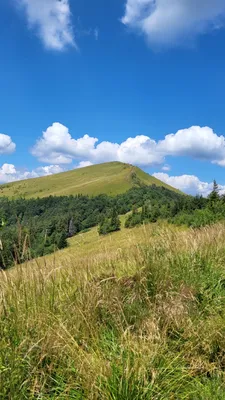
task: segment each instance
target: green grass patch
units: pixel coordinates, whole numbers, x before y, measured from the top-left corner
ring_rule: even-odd
[[[10,198],[16,198],[20,197],[29,198],[46,197],[51,195],[54,196],[75,195],[80,194],[92,196],[95,196],[103,193],[109,195],[114,196],[118,194],[124,193],[135,186],[146,185],[150,186],[151,185],[162,186],[174,191],[179,192],[179,191],[151,176],[140,169],[131,165],[118,162],[111,162],[92,166],[91,166],[45,177],[37,178],[0,185],[0,196],[6,196]]]
[[[224,269],[225,259],[225,226],[221,224],[198,230],[184,230],[164,225],[156,224],[137,228],[128,233],[124,230],[100,239],[94,229],[71,239],[70,247],[56,254],[1,273],[0,288],[1,292],[0,349],[0,398],[17,400],[30,399],[143,400],[199,400],[224,399],[225,369],[225,277]]]

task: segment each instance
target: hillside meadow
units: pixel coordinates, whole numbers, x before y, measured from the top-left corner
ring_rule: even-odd
[[[152,185],[161,186],[179,193],[179,190],[175,189],[138,168],[131,165],[119,162],[109,162],[90,166],[61,173],[48,176],[9,183],[0,186],[0,197],[17,198],[21,197],[26,198],[41,198],[49,196],[65,196],[82,194],[83,195],[95,196],[101,194],[105,194],[113,196],[123,193],[136,186],[145,185],[149,186]]]
[[[120,231],[104,237],[99,237],[96,228],[71,238],[69,247],[52,255],[1,272],[0,287],[1,292],[0,355],[0,399],[79,399],[128,400],[189,399],[193,400],[224,399],[225,337],[225,227],[223,223],[199,229],[176,228],[164,223],[158,223]]]

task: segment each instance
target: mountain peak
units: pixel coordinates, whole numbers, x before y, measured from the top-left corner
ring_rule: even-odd
[[[109,163],[98,164],[57,174],[5,184],[0,186],[0,196],[5,196],[13,198],[20,197],[31,198],[40,197],[70,195],[75,195],[80,194],[92,196],[102,194],[112,195],[113,196],[125,192],[134,186],[151,185],[161,186],[174,191],[178,192],[178,190],[173,188],[161,181],[153,177],[139,168],[130,164],[119,162],[107,162]]]

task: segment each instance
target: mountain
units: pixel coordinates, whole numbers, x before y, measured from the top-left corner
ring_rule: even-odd
[[[150,185],[162,186],[168,189],[178,192],[178,190],[153,177],[139,168],[131,165],[118,162],[110,162],[86,167],[79,169],[43,177],[31,179],[0,185],[0,196],[4,196],[16,198],[21,196],[26,198],[45,197],[52,195],[54,196],[71,195],[83,194],[88,195],[97,195],[103,193],[110,195],[115,195],[126,192],[126,191],[135,186]]]

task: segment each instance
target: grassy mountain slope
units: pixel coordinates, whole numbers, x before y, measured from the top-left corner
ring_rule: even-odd
[[[157,223],[119,232],[105,237],[99,237],[95,228],[70,240],[70,247],[53,255],[26,264],[1,273],[0,290],[2,294],[0,328],[0,398],[16,400],[32,399],[91,400],[95,399],[134,400],[166,399],[183,400],[224,400],[225,308],[224,265],[225,261],[225,224],[220,224],[197,230],[184,230],[171,226]]]
[[[118,162],[111,162],[92,166],[91,166],[54,175],[38,178],[15,182],[3,185],[0,186],[0,196],[15,197],[21,196],[26,198],[37,197],[45,197],[51,195],[59,196],[64,195],[74,195],[78,194],[97,195],[103,193],[110,195],[116,195],[125,192],[134,186],[142,184],[149,185],[154,184],[158,186],[163,186],[171,190],[177,191],[177,190],[144,172],[140,169],[131,165]]]

